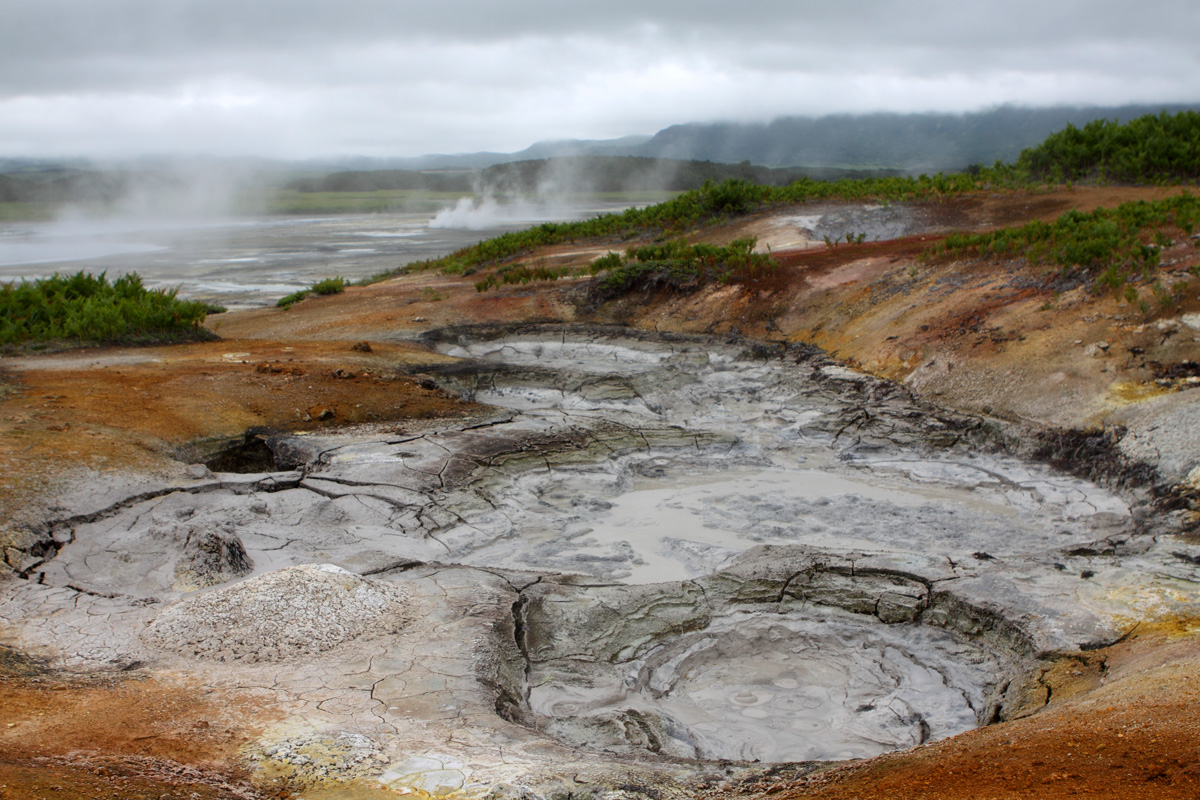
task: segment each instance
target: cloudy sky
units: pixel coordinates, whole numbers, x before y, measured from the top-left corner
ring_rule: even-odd
[[[979,110],[1001,104],[1108,104],[1200,101],[1200,4],[1193,0],[821,0],[589,0],[443,0],[419,3],[402,0],[0,0],[0,156],[116,156],[175,153],[303,157],[345,154],[382,156],[520,149],[540,140],[649,134],[673,123],[878,110],[945,111]]]

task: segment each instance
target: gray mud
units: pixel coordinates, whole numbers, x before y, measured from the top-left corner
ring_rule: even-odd
[[[265,438],[275,462],[295,469],[261,474],[213,473],[199,466],[188,483],[131,489],[83,487],[61,502],[72,511],[32,533],[38,543],[17,558],[23,580],[0,581],[0,614],[16,644],[61,666],[86,669],[141,662],[198,675],[212,687],[262,691],[299,705],[299,720],[263,734],[260,763],[303,765],[306,742],[323,752],[353,739],[371,757],[350,770],[407,791],[484,793],[501,784],[558,795],[565,776],[599,786],[638,784],[679,792],[708,772],[707,762],[786,762],[864,757],[949,736],[981,724],[1036,711],[1049,695],[1036,679],[1047,662],[1119,639],[1130,618],[1192,610],[1200,553],[1173,535],[1179,520],[1155,508],[1148,490],[1106,488],[1023,456],[1046,444],[1017,431],[922,405],[897,386],[853,372],[804,350],[612,330],[517,328],[433,332],[425,343],[465,360],[422,376],[496,410],[489,418],[402,433],[371,428]]]

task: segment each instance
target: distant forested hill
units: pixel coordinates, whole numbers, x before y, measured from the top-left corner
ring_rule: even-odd
[[[746,180],[760,185],[783,186],[804,177],[833,180],[849,177],[866,177],[866,172],[840,169],[772,168],[752,165],[748,162],[733,164],[622,156],[576,156],[519,161],[491,166],[480,173],[478,183],[479,191],[519,194],[583,192],[684,191],[700,188],[707,181],[719,182],[731,179]]]
[[[76,202],[110,202],[125,193],[136,177],[128,173],[114,172],[108,173],[65,168],[10,174],[0,174],[0,202],[30,202],[53,203]]]
[[[471,192],[473,172],[423,172],[408,170],[361,170],[337,172],[320,177],[296,179],[287,183],[284,187],[302,192],[350,192],[416,190],[443,192]]]
[[[679,125],[665,128],[632,154],[660,158],[693,159],[730,163],[747,161],[764,166],[819,166],[935,172],[962,169],[972,164],[990,165],[997,161],[1014,162],[1024,149],[1035,145],[1070,124],[1080,127],[1096,119],[1127,121],[1142,115],[1200,109],[1200,105],[1138,106],[1076,108],[1072,107],[1024,108],[1007,106],[984,112],[961,114],[906,114],[884,113],[781,118],[764,124],[726,123]]]

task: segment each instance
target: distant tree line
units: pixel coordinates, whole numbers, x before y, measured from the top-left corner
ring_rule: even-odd
[[[773,168],[755,165],[747,161],[737,164],[626,156],[574,156],[513,162],[495,165],[481,171],[478,183],[481,191],[492,193],[534,194],[546,192],[596,192],[689,191],[699,189],[707,183],[737,180],[768,186],[784,186],[804,178],[831,180],[849,178],[894,175],[896,171],[883,170],[879,171],[825,168]]]
[[[326,176],[296,179],[286,183],[283,188],[305,193],[326,192],[362,192],[407,190],[445,192],[472,192],[474,171],[423,171],[401,170],[337,171]]]
[[[93,203],[111,203],[125,194],[139,177],[127,172],[63,169],[11,174],[0,174],[0,202],[43,203],[63,203],[70,202]]]
[[[743,180],[770,186],[782,186],[804,177],[835,180],[843,178],[896,173],[892,171],[872,171],[834,168],[784,169],[756,166],[749,163],[733,164],[640,157],[576,156],[519,161],[495,165],[478,172],[466,170],[451,171],[376,170],[338,172],[323,176],[295,179],[286,183],[283,188],[301,193],[396,191],[472,192],[531,195],[546,191],[579,192],[685,191],[701,188],[707,181]]]

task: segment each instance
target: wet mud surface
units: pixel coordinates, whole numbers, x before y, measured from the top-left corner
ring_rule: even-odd
[[[1024,430],[923,405],[898,386],[847,369],[804,347],[594,328],[513,326],[434,331],[423,344],[458,361],[408,367],[408,378],[493,409],[462,420],[399,429],[381,425],[259,437],[271,458],[197,463],[188,478],[130,491],[76,492],[34,535],[17,578],[0,583],[0,617],[22,648],[57,669],[96,670],[135,664],[197,676],[212,692],[244,692],[282,704],[288,714],[243,751],[257,773],[313,787],[350,784],[431,793],[564,796],[579,787],[643,786],[669,795],[765,762],[809,762],[873,756],[1035,713],[1051,699],[1045,675],[1062,662],[1122,640],[1139,618],[1195,615],[1200,549],[1177,535],[1183,520],[1139,487],[1106,488],[1029,457],[1046,443]],[[262,472],[215,471],[239,463]]]

